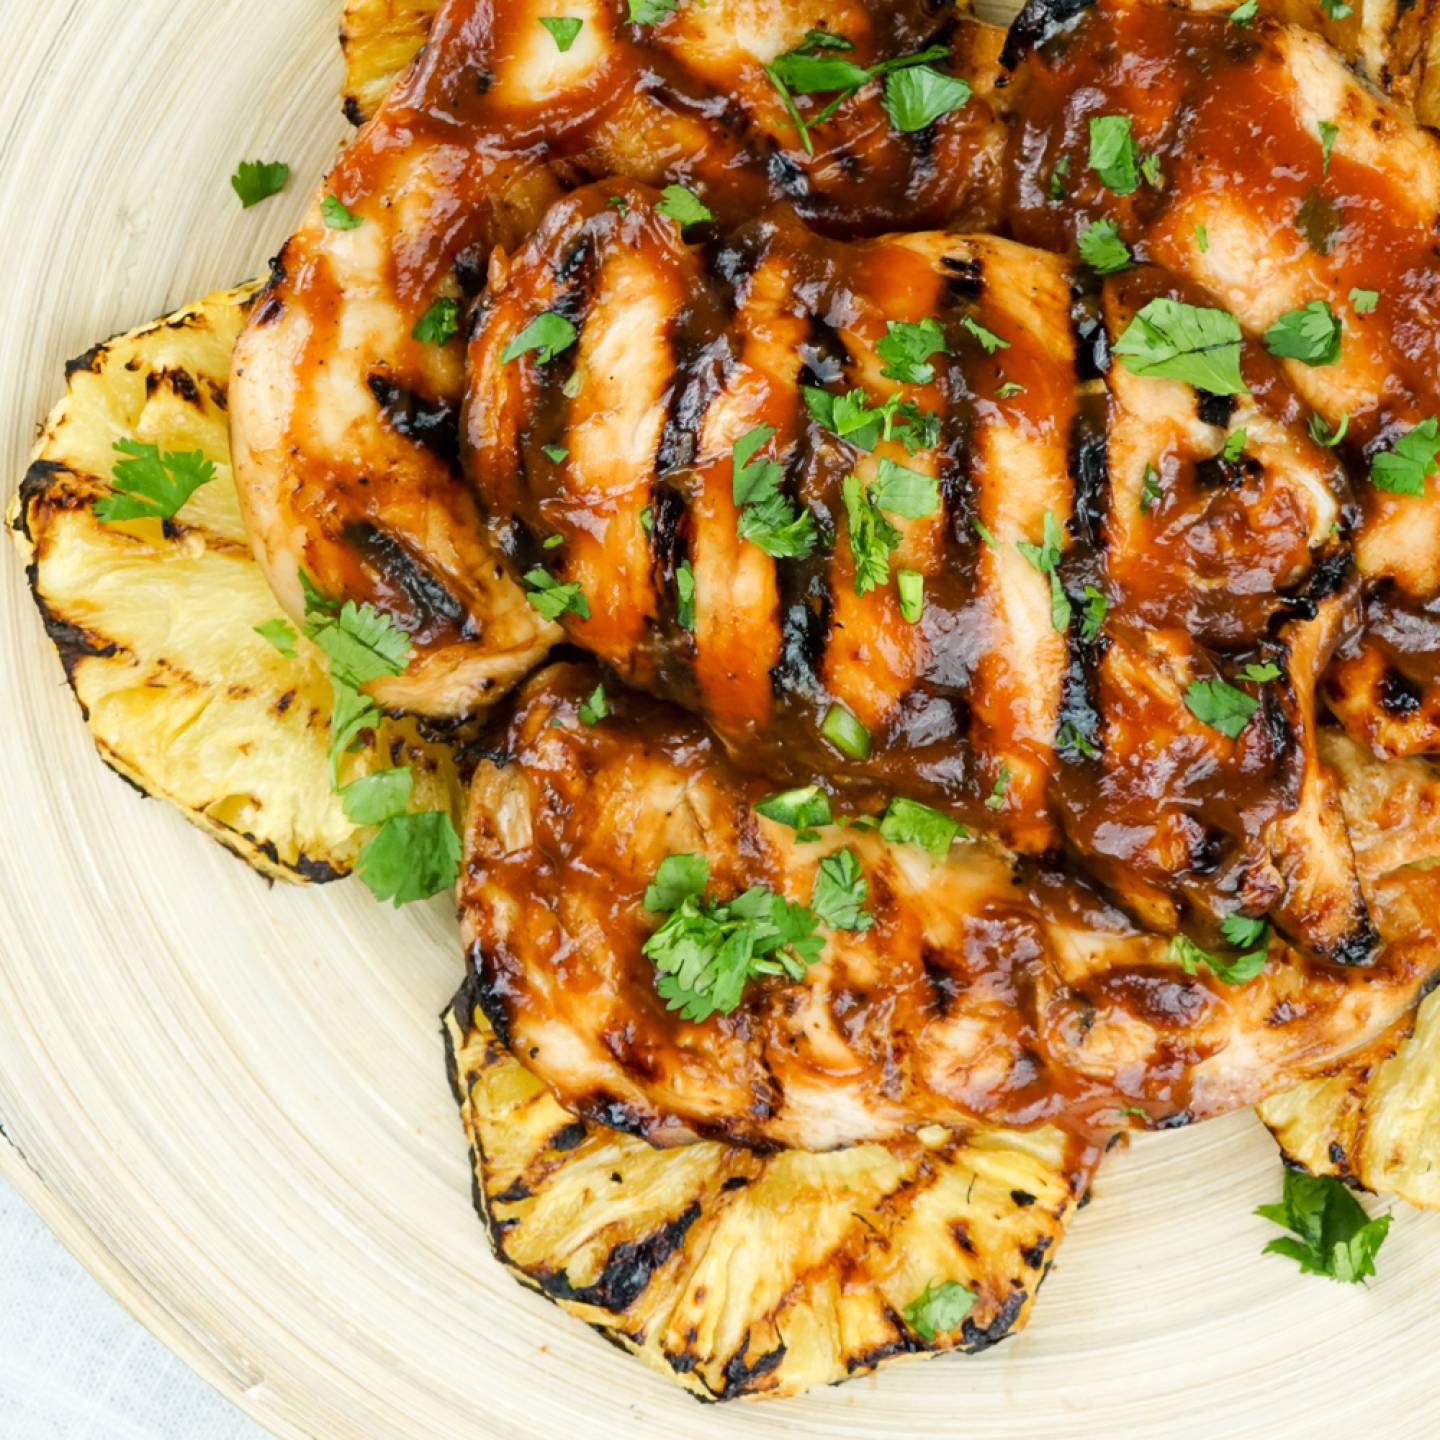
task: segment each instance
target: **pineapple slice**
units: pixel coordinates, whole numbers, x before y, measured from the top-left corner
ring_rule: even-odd
[[[1022,1327],[1071,1215],[1087,1191],[1099,1155],[1048,1127],[1029,1132],[927,1130],[902,1144],[858,1146],[822,1154],[788,1150],[766,1155],[712,1141],[658,1151],[640,1139],[576,1119],[498,1043],[467,981],[444,1018],[452,1080],[473,1155],[476,1200],[498,1258],[522,1280],[701,1399],[789,1395],[869,1371],[892,1359],[950,1350],[980,1352]],[[905,1318],[907,1307],[950,1281],[974,1294],[974,1305],[956,1328],[925,1340]]]
[[[328,881],[349,873],[369,832],[347,821],[328,775],[330,688],[324,657],[308,640],[296,640],[294,659],[283,656],[253,628],[281,613],[251,552],[230,473],[226,394],[231,352],[257,287],[248,286],[210,296],[160,321],[95,347],[69,366],[67,393],[46,423],[34,461],[11,502],[7,522],[23,556],[35,601],[103,760],[145,793],[171,801],[192,821],[270,877],[303,882]],[[94,504],[110,493],[115,440],[157,444],[163,452],[203,451],[217,471],[171,521],[100,522]],[[462,808],[462,791],[449,746],[425,742],[411,721],[385,720],[365,752],[349,761],[351,777],[392,764],[411,764],[415,775],[414,809]]]
[[[1332,1174],[1373,1191],[1395,1194],[1418,1206],[1440,1209],[1440,993],[1435,993],[1366,1051],[1343,1062],[1331,1073],[1264,1102],[1257,1110],[1289,1160],[1316,1174]],[[1440,765],[1423,758],[1378,761],[1349,739],[1327,735],[1325,757],[1341,777],[1343,803],[1361,871],[1371,875],[1409,876],[1420,886],[1423,876],[1440,864]],[[1419,903],[1424,922],[1434,923],[1433,889]]]
[[[340,36],[346,67],[342,93],[344,114],[357,127],[373,115],[393,82],[424,43],[442,0],[347,0],[342,18]]]

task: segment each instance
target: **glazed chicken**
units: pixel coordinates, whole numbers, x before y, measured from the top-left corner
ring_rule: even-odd
[[[608,181],[563,200],[515,258],[496,264],[471,339],[462,455],[505,555],[541,597],[571,596],[561,616],[568,635],[632,683],[697,710],[742,766],[778,781],[924,799],[1034,855],[1066,848],[1157,930],[1269,913],[1303,946],[1342,961],[1364,962],[1374,944],[1332,785],[1315,756],[1311,694],[1355,599],[1344,535],[1354,516],[1342,467],[1306,434],[1298,406],[1258,346],[1244,354],[1253,394],[1236,406],[1107,363],[1107,347],[1147,301],[1172,295],[1163,275],[1141,270],[1096,289],[1061,259],[996,239],[925,232],[861,242],[823,241],[783,210],[709,246],[688,242],[652,191]],[[1200,701],[1212,691],[1233,700],[1254,723],[1216,728]],[[547,317],[575,338],[553,358],[523,342]],[[893,415],[904,441],[878,421],[845,432],[844,406]],[[898,338],[925,336],[925,360],[895,360]],[[742,503],[765,465],[773,498]]]
[[[533,665],[557,636],[528,605],[488,545],[455,464],[455,416],[462,390],[462,343],[426,343],[414,330],[438,302],[457,308],[481,287],[490,248],[519,242],[567,187],[611,172],[693,188],[721,218],[739,220],[782,198],[821,230],[858,234],[959,219],[993,225],[1005,133],[988,102],[1002,33],[927,0],[808,0],[780,7],[763,0],[710,0],[650,24],[627,24],[627,0],[583,0],[566,8],[584,23],[564,50],[540,22],[554,8],[531,0],[447,0],[423,52],[338,162],[307,221],[274,262],[274,276],[236,352],[231,394],[236,471],[252,541],[280,601],[297,619],[304,613],[300,569],[325,593],[374,602],[412,635],[415,658],[407,674],[374,684],[384,702],[435,716],[463,716],[484,705]],[[916,134],[891,127],[878,77],[860,85],[828,124],[801,133],[796,118],[816,116],[831,97],[780,89],[764,69],[779,55],[807,47],[805,59],[839,57],[854,70],[906,57],[972,79],[976,94]]]
[[[1240,26],[1223,13],[1190,13],[1140,0],[1105,0],[1088,8],[1036,2],[1016,22],[1005,55],[1015,72],[1006,96],[1013,122],[1007,155],[1005,214],[1013,234],[1032,244],[1067,252],[1092,221],[1111,220],[1135,254],[1203,287],[1253,334],[1262,335],[1285,312],[1323,301],[1342,325],[1339,355],[1322,363],[1287,358],[1288,381],[1340,439],[1364,511],[1355,549],[1365,588],[1365,630],[1327,677],[1325,697],[1349,731],[1382,755],[1440,750],[1440,490],[1429,436],[1440,413],[1440,257],[1434,240],[1440,213],[1440,141],[1399,106],[1366,88],[1317,35],[1262,19]],[[1128,116],[1136,149],[1156,173],[1120,195],[1087,165],[1091,120],[1104,116]],[[1375,459],[1401,445],[1414,429],[1419,457],[1399,491]]]
[[[1264,971],[1244,985],[1223,985],[1210,973],[1188,974],[1161,938],[1142,932],[1083,884],[1021,862],[986,842],[959,843],[945,859],[854,827],[827,826],[805,843],[754,809],[769,787],[734,770],[708,733],[684,713],[627,692],[612,694],[609,716],[587,724],[582,711],[600,676],[592,667],[558,666],[529,682],[498,748],[476,777],[461,894],[462,926],[480,1000],[495,1030],[572,1112],[666,1145],[704,1137],[815,1149],[892,1136],[928,1123],[1029,1125],[1050,1119],[1089,1136],[1134,1122],[1166,1128],[1214,1115],[1284,1087],[1372,1037],[1410,1004],[1439,961],[1432,882],[1419,870],[1366,872],[1381,926],[1392,940],[1375,966],[1355,970],[1314,963],[1276,943]],[[756,885],[809,905],[822,861],[846,849],[863,874],[862,916],[825,931],[824,948],[798,985],[783,977],[753,980],[735,1011],[687,1021],[656,992],[656,964],[641,951],[662,917],[646,907],[647,888],[668,855],[704,855],[709,895],[726,900]]]

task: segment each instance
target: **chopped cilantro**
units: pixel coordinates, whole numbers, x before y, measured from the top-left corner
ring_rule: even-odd
[[[1160,483],[1160,475],[1153,465],[1147,464],[1144,469],[1140,505],[1141,514],[1149,514],[1163,497],[1163,490]]]
[[[1270,353],[1278,357],[1298,360],[1312,366],[1331,365],[1338,360],[1341,350],[1341,324],[1327,302],[1313,299],[1301,308],[1281,314],[1265,333],[1265,344]]]
[[[578,707],[578,718],[586,727],[593,727],[609,715],[608,701],[603,684],[599,684],[589,696]]]
[[[536,316],[507,344],[501,354],[501,363],[509,363],[525,353],[536,351],[538,363],[547,363],[575,343],[577,332],[571,321],[556,312],[546,311]]]
[[[1424,494],[1426,479],[1436,472],[1440,446],[1436,417],[1429,417],[1398,437],[1390,448],[1374,455],[1371,462],[1371,482],[1377,489],[1390,493],[1417,496]]]
[[[824,858],[818,867],[809,907],[821,922],[836,930],[861,931],[871,928],[873,917],[863,909],[869,887],[858,860],[853,851],[847,847]]]
[[[1322,148],[1322,171],[1328,173],[1329,166],[1334,146],[1339,133],[1339,127],[1335,123],[1323,120],[1318,123],[1317,128]]]
[[[960,320],[961,327],[977,339],[987,354],[993,354],[1004,348],[1009,348],[1009,342],[983,326],[972,317],[967,315]]]
[[[696,618],[695,610],[697,588],[692,566],[688,559],[681,563],[676,572],[676,613],[677,623],[684,629],[691,632],[695,630]]]
[[[656,205],[656,213],[674,220],[683,231],[688,227],[714,220],[714,213],[690,190],[677,184],[671,184],[664,189],[661,200]]]
[[[417,322],[412,331],[412,338],[419,342],[436,346],[443,346],[459,332],[460,302],[447,296],[436,299]]]
[[[172,519],[198,489],[213,480],[216,466],[200,452],[161,452],[158,446],[123,438],[114,443],[113,449],[127,458],[115,461],[112,470],[112,493],[95,503],[94,514],[104,524],[143,518]]]
[[[676,10],[677,0],[628,0],[628,14],[627,18],[630,23],[641,25],[653,25],[661,22]]]
[[[1093,643],[1099,636],[1103,628],[1110,604],[1108,598],[1092,584],[1086,584],[1084,591],[1083,621],[1081,633],[1084,640]]]
[[[1312,439],[1324,447],[1331,448],[1338,446],[1348,432],[1350,417],[1348,412],[1342,412],[1341,419],[1332,434],[1323,417],[1317,413],[1312,413],[1307,423],[1308,431]]]
[[[240,162],[230,182],[243,207],[247,209],[280,192],[287,182],[290,174],[290,167],[285,162]]]
[[[1008,791],[1012,777],[1012,773],[1008,764],[1002,764],[990,794],[986,799],[985,804],[987,809],[997,812],[1006,809],[1008,802]]]
[[[1208,253],[1209,245],[1208,228],[1202,223],[1197,223],[1194,227],[1194,232],[1197,248],[1201,254]]]
[[[818,537],[813,517],[809,510],[796,505],[778,489],[784,476],[781,466],[769,457],[757,458],[758,452],[768,445],[775,432],[772,426],[762,425],[753,428],[734,442],[732,449],[732,498],[739,511],[737,533],[772,557],[802,557],[812,553]]]
[[[322,200],[321,209],[323,222],[327,228],[339,230],[352,230],[358,228],[363,222],[363,217],[354,214],[334,194],[326,194]]]
[[[1124,269],[1132,263],[1131,251],[1120,238],[1115,222],[1109,218],[1093,221],[1078,237],[1078,249],[1081,260],[1099,273],[1104,274],[1114,273]]]
[[[1089,144],[1088,167],[1095,171],[1104,185],[1118,195],[1124,196],[1133,192],[1139,184],[1137,154],[1130,117],[1117,115],[1093,116],[1089,121]]]
[[[1230,958],[1211,952],[1183,934],[1175,936],[1169,947],[1169,957],[1188,974],[1197,975],[1201,964],[1209,969],[1224,985],[1244,985],[1258,976],[1264,968],[1268,952],[1268,927],[1263,924],[1260,939],[1265,942],[1249,953]]]
[[[975,1295],[953,1280],[947,1280],[938,1284],[928,1283],[919,1296],[904,1308],[903,1316],[908,1326],[927,1344],[933,1343],[938,1334],[954,1331],[962,1324],[975,1302]]]
[[[1193,306],[1164,297],[1150,301],[1136,314],[1114,347],[1114,353],[1133,374],[1179,380],[1218,395],[1248,394],[1240,373],[1241,331],[1237,320],[1225,310]]]
[[[921,572],[909,569],[899,569],[896,574],[896,587],[902,619],[908,624],[918,623],[924,611],[924,578]]]
[[[590,606],[579,582],[560,582],[542,567],[536,566],[526,572],[523,578],[527,586],[526,597],[534,608],[547,620],[554,621],[567,613],[573,613],[585,621],[591,618]]]
[[[1051,617],[1054,628],[1062,633],[1068,630],[1072,616],[1072,607],[1059,576],[1059,564],[1064,541],[1062,532],[1052,512],[1046,509],[1043,521],[1043,541],[1040,545],[1022,540],[1016,542],[1017,548],[1024,558],[1042,575],[1048,576],[1051,589]]]
[[[883,105],[894,129],[903,133],[921,131],[944,115],[964,106],[971,97],[971,88],[965,80],[945,74],[928,65],[922,64],[895,71],[886,78]]]
[[[880,821],[880,834],[887,843],[916,845],[938,859],[943,859],[955,841],[966,834],[963,826],[928,805],[903,797],[893,797]]]
[[[255,633],[263,638],[284,658],[292,659],[296,657],[295,642],[298,637],[295,628],[284,618],[277,617],[265,621],[253,627]]]
[[[1242,677],[1253,682],[1262,684],[1271,682],[1279,678],[1282,673],[1280,667],[1271,662],[1259,663],[1252,662],[1242,667],[1240,673]]]
[[[553,463],[560,464],[568,458],[569,452],[568,448],[552,445],[544,445],[541,452]]]
[[[1229,13],[1229,22],[1233,25],[1243,28],[1248,27],[1258,14],[1259,8],[1258,0],[1242,0],[1244,1]]]
[[[1350,290],[1349,298],[1356,315],[1364,315],[1373,312],[1378,304],[1380,296],[1378,291],[1355,287]]]
[[[927,317],[918,322],[887,322],[887,334],[875,346],[876,354],[884,363],[881,374],[902,383],[927,384],[935,378],[935,369],[928,358],[937,353],[950,354],[943,331],[935,319]]]
[[[413,791],[414,777],[410,768],[406,766],[373,772],[357,779],[341,788],[339,792],[345,816],[355,825],[377,826],[406,811]]]
[[[545,17],[537,17],[539,22],[551,35],[557,49],[561,53],[568,52],[583,27],[584,19],[572,17]]]
[[[1388,1214],[1371,1219],[1344,1182],[1331,1175],[1309,1175],[1288,1168],[1284,1173],[1282,1202],[1259,1206],[1254,1213],[1291,1231],[1293,1236],[1272,1238],[1262,1253],[1280,1254],[1297,1262],[1303,1273],[1322,1275],[1339,1282],[1355,1284],[1375,1274],[1375,1258],[1387,1236],[1393,1218]]]
[[[1236,429],[1227,436],[1221,453],[1224,461],[1233,464],[1239,461],[1243,455],[1248,436],[1246,429],[1242,427]]]
[[[1187,707],[1198,720],[1233,740],[1241,734],[1259,708],[1259,702],[1251,696],[1222,680],[1216,679],[1193,680],[1185,691],[1184,700]]]

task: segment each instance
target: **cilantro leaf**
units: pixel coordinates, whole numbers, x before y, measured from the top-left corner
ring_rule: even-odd
[[[240,162],[230,182],[243,208],[247,209],[282,191],[290,176],[290,167],[285,162]]]
[[[1202,223],[1197,223],[1194,228],[1197,249],[1203,254],[1209,252],[1208,228]]]
[[[935,367],[927,361],[936,353],[951,354],[940,324],[932,318],[927,317],[918,322],[887,322],[887,334],[875,346],[876,354],[884,363],[880,374],[903,383],[928,384],[935,378]]]
[[[1264,341],[1270,353],[1279,357],[1299,360],[1312,366],[1331,365],[1338,360],[1341,350],[1341,323],[1325,301],[1312,300],[1301,308],[1283,313],[1266,331]]]
[[[417,322],[412,331],[412,338],[419,342],[439,347],[444,345],[459,332],[460,302],[447,296],[436,299]]]
[[[277,617],[265,621],[253,627],[255,633],[261,636],[284,658],[291,659],[296,657],[295,642],[298,637],[295,628],[284,618]]]
[[[1092,584],[1086,584],[1084,592],[1084,615],[1081,634],[1084,641],[1093,642],[1098,638],[1103,628],[1110,604],[1108,598]]]
[[[694,853],[668,855],[658,868],[654,880],[647,886],[642,903],[646,909],[657,913],[675,909],[687,898],[700,896],[708,883],[710,867],[707,857]]]
[[[979,538],[986,547],[992,550],[998,549],[998,542],[994,534],[986,524],[976,517],[972,522],[972,526]]]
[[[1355,287],[1350,290],[1349,298],[1356,315],[1364,315],[1373,312],[1378,304],[1380,296],[1378,291]]]
[[[1163,497],[1163,490],[1160,483],[1160,476],[1153,465],[1147,464],[1144,470],[1140,506],[1141,514],[1149,514]]]
[[[674,220],[684,232],[687,227],[715,220],[714,214],[691,190],[677,184],[671,184],[664,189],[661,200],[655,205],[656,213]]]
[[[1002,764],[991,792],[985,802],[986,808],[993,811],[999,811],[1006,808],[1008,791],[1012,776],[1009,764]]]
[[[1138,159],[1130,120],[1128,116],[1109,115],[1092,117],[1089,121],[1089,146],[1088,167],[1095,171],[1104,185],[1118,195],[1129,195],[1139,186]]]
[[[541,450],[549,460],[556,464],[562,463],[569,457],[569,450],[564,447],[549,445],[544,445]],[[553,543],[560,543],[559,537],[552,536],[545,542],[548,548]]]
[[[1064,199],[1067,193],[1066,179],[1070,173],[1071,157],[1068,153],[1061,156],[1052,169],[1047,185],[1048,194],[1051,199],[1057,201]]]
[[[566,318],[552,310],[538,315],[509,342],[501,353],[501,363],[508,363],[530,351],[537,351],[537,363],[547,363],[572,345],[577,337],[576,327]]]
[[[1145,156],[1140,163],[1140,172],[1144,179],[1154,188],[1161,188],[1165,182],[1158,155],[1152,153]]]
[[[1282,673],[1280,667],[1272,662],[1258,663],[1253,662],[1244,666],[1240,672],[1243,677],[1256,683],[1268,683],[1280,677]]]
[[[413,789],[413,774],[408,766],[377,771],[361,777],[341,788],[339,793],[346,818],[359,825],[378,826],[406,811]]]
[[[924,610],[924,578],[921,572],[909,569],[899,569],[896,574],[896,587],[902,619],[907,623],[914,624],[920,620]]]
[[[1078,237],[1078,249],[1081,260],[1101,274],[1115,273],[1128,267],[1132,262],[1131,251],[1119,237],[1118,228],[1113,220],[1103,219],[1092,222]]]
[[[568,52],[583,27],[584,19],[572,17],[537,17],[540,24],[551,34],[557,49],[561,53]]]
[[[1338,20],[1346,18],[1353,13],[1352,7],[1344,0],[1320,0],[1320,8],[1329,19]]]
[[[1259,702],[1251,696],[1222,680],[1217,679],[1193,680],[1185,691],[1184,701],[1188,709],[1202,722],[1233,740],[1241,734],[1259,708]]]
[[[976,1296],[955,1281],[947,1280],[938,1284],[928,1283],[919,1296],[904,1308],[903,1315],[908,1326],[927,1344],[933,1343],[938,1334],[952,1332],[961,1325],[975,1303]]]
[[[922,130],[943,116],[965,105],[971,97],[971,88],[965,80],[945,74],[923,63],[897,71],[888,76],[885,83],[883,106],[894,128],[903,134]]]
[[[963,329],[977,339],[987,354],[995,354],[999,349],[1009,348],[1010,342],[1004,339],[980,324],[972,316],[963,316],[960,322]]]
[[[1349,412],[1342,412],[1340,421],[1333,432],[1330,432],[1323,417],[1317,413],[1312,413],[1307,423],[1308,431],[1312,439],[1324,447],[1331,448],[1338,446],[1348,432],[1350,419]]]
[[[1051,611],[1053,628],[1062,633],[1069,629],[1072,616],[1072,608],[1059,577],[1058,569],[1064,542],[1063,534],[1051,510],[1045,510],[1043,522],[1043,543],[1039,545],[1025,540],[1016,542],[1016,547],[1024,558],[1040,573],[1049,577],[1051,589]]]
[[[381,677],[399,675],[408,667],[411,651],[410,637],[387,616],[368,603],[357,604],[347,599],[338,611],[311,616],[307,609],[306,634],[327,654],[332,678],[354,689]]]
[[[114,443],[114,450],[127,458],[115,462],[112,472],[112,494],[99,500],[94,507],[95,516],[104,524],[141,518],[172,519],[196,491],[214,478],[216,466],[199,451],[187,453],[161,452],[158,446],[123,438]]]
[[[916,472],[882,457],[877,464],[877,478],[869,487],[869,501],[880,509],[907,519],[917,519],[929,517],[939,509],[939,482],[933,477]]]
[[[868,882],[853,851],[847,847],[828,856],[820,863],[814,883],[810,908],[821,922],[837,930],[862,931],[870,928],[874,918],[863,909],[869,887]]]
[[[434,896],[452,887],[458,875],[461,856],[461,842],[448,810],[401,815],[387,819],[373,838],[361,850],[357,863],[358,874],[378,900],[390,900],[397,906]]]
[[[1223,310],[1193,306],[1164,297],[1150,301],[1136,314],[1114,347],[1114,353],[1133,374],[1180,380],[1217,395],[1248,394],[1240,373],[1241,329],[1234,317]]]
[[[1396,439],[1390,449],[1374,454],[1371,463],[1371,482],[1378,489],[1391,493],[1418,496],[1424,493],[1426,479],[1436,471],[1440,447],[1440,428],[1435,417],[1429,417]]]
[[[590,696],[578,706],[578,717],[586,727],[593,727],[609,715],[608,701],[603,684],[598,684]]]
[[[701,1022],[717,1011],[728,1014],[738,1007],[747,981],[759,974],[784,974],[799,981],[823,948],[823,939],[814,933],[818,922],[812,913],[763,887],[753,887],[726,904],[703,895],[710,868],[703,855],[667,856],[645,894],[643,905],[654,913],[670,912],[642,949],[657,967],[656,992],[687,1019]]]
[[[675,11],[678,0],[628,0],[628,22],[643,25],[657,25]]]
[[[833,818],[829,795],[816,784],[770,795],[753,807],[756,813],[775,822],[789,827],[796,831],[796,841],[805,842],[818,838],[816,827],[833,824]]]
[[[804,95],[856,90],[868,82],[871,72],[867,68],[835,55],[820,55],[802,48],[781,54],[771,63],[774,72],[792,94]]]
[[[1222,983],[1233,986],[1248,983],[1261,973],[1267,960],[1268,950],[1264,947],[1232,959],[1210,952],[1184,934],[1175,936],[1169,947],[1169,956],[1188,974],[1195,975],[1202,964],[1212,971]]]
[[[848,540],[854,567],[854,586],[856,595],[863,595],[889,581],[889,558],[891,551],[900,543],[900,534],[884,517],[870,499],[857,476],[851,473],[842,480],[842,495],[847,517]]]
[[[693,569],[688,559],[681,563],[676,572],[676,611],[677,621],[683,629],[693,632],[696,624],[695,606],[697,589]]]
[[[763,424],[753,428],[737,439],[732,446],[732,501],[738,507],[765,499],[774,494],[783,476],[783,471],[777,462],[769,458],[755,459],[757,453],[767,445],[774,436],[775,430],[773,426]]]
[[[1268,924],[1264,917],[1253,918],[1244,916],[1238,913],[1233,913],[1222,918],[1220,929],[1227,942],[1238,949],[1248,950],[1260,945],[1268,940]]]
[[[1281,1254],[1297,1262],[1303,1273],[1323,1275],[1342,1283],[1357,1283],[1375,1274],[1375,1258],[1387,1236],[1393,1218],[1387,1214],[1371,1219],[1345,1184],[1333,1175],[1314,1176],[1287,1169],[1284,1174],[1282,1202],[1258,1207],[1254,1213],[1291,1231],[1296,1238],[1278,1237],[1265,1245],[1263,1253]]]
[[[943,859],[955,841],[967,835],[964,827],[944,814],[922,803],[903,797],[893,797],[880,822],[880,835],[887,843],[916,845],[938,859]]]
[[[363,217],[351,212],[334,194],[325,194],[321,204],[321,211],[324,224],[327,228],[345,231],[356,229],[363,223]]]
[[[1243,455],[1248,436],[1247,430],[1243,427],[1237,429],[1227,436],[1222,451],[1222,459],[1227,462],[1233,464],[1239,461]]]
[[[524,573],[523,580],[528,587],[526,597],[531,605],[547,620],[556,621],[565,613],[574,613],[585,621],[591,618],[590,606],[579,582],[562,583],[539,565]]]
[[[1229,13],[1229,22],[1241,28],[1248,27],[1258,14],[1259,8],[1258,0],[1242,0],[1244,1]]]
[[[1339,127],[1335,123],[1323,120],[1318,122],[1317,127],[1322,147],[1322,172],[1328,172],[1332,152],[1339,133]]]

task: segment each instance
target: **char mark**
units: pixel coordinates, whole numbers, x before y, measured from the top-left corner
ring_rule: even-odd
[[[1108,374],[1111,364],[1109,335],[1103,319],[1100,276],[1078,269],[1071,272],[1071,302],[1069,315],[1075,355],[1076,378],[1082,382],[1101,380]]]
[[[951,255],[941,261],[950,297],[962,302],[974,302],[980,300],[984,291],[984,282],[982,264],[978,259],[968,259]]]
[[[67,380],[77,373],[81,372],[98,373],[101,361],[108,347],[108,342],[99,342],[91,347],[81,355],[67,361],[63,370]]]
[[[684,329],[673,340],[675,372],[670,392],[670,402],[656,453],[655,474],[661,478],[693,463],[698,439],[707,413],[714,400],[722,393],[731,367],[732,358],[727,337],[690,334]]]
[[[392,381],[383,371],[372,371],[368,378],[368,386],[387,424],[403,438],[431,452],[457,477],[461,474],[459,457],[458,410],[454,405],[442,400],[428,400]]]
[[[992,1347],[1008,1336],[1019,1317],[1028,1298],[1028,1292],[1022,1288],[1012,1291],[989,1324],[983,1328],[970,1319],[966,1319],[962,1327],[961,1336],[964,1348],[971,1353],[978,1353]]]
[[[788,1349],[783,1340],[774,1348],[747,1362],[745,1358],[749,1343],[749,1333],[748,1329],[738,1350],[731,1357],[724,1368],[724,1380],[720,1398],[731,1398],[756,1389],[756,1382],[774,1371],[782,1362]]]
[[[1227,429],[1233,416],[1237,403],[1236,396],[1215,394],[1198,388],[1196,394],[1196,411],[1198,419],[1203,423]]]
[[[1423,701],[1423,691],[1420,685],[1402,672],[1393,667],[1387,667],[1378,684],[1378,700],[1381,707],[1387,714],[1397,718],[1406,718],[1420,711]]]
[[[1276,624],[1294,620],[1310,621],[1315,618],[1322,603],[1343,591],[1351,579],[1354,563],[1352,554],[1348,549],[1336,551],[1323,557],[1308,573],[1295,593],[1286,597],[1285,603],[1275,617]]]
[[[1051,37],[1068,25],[1087,9],[1094,0],[1028,0],[1011,24],[1000,58],[1001,67],[1012,71],[1034,50],[1048,42]]]
[[[413,636],[432,636],[440,633],[455,634],[468,639],[478,638],[479,633],[464,605],[444,583],[393,537],[370,523],[362,521],[346,525],[344,532],[345,541],[351,545],[393,598],[404,598],[407,613],[396,615],[403,629]]]
[[[1073,491],[1073,509],[1069,527],[1080,547],[1075,559],[1087,561],[1085,581],[1096,583],[1099,575],[1091,573],[1105,544],[1105,524],[1110,504],[1110,476],[1108,466],[1108,397],[1102,392],[1082,395],[1070,431],[1068,465]]]
[[[818,699],[824,692],[819,673],[827,643],[833,606],[826,577],[811,559],[779,567],[778,576],[781,588],[781,657],[771,673],[772,689],[778,699],[789,699],[804,704]]]
[[[656,1272],[683,1246],[689,1230],[702,1213],[699,1201],[693,1201],[685,1211],[646,1237],[619,1245],[611,1252],[601,1273],[591,1285],[575,1287],[564,1272],[537,1271],[535,1279],[548,1296],[568,1302],[596,1306],[617,1314],[625,1312],[642,1295]]]

